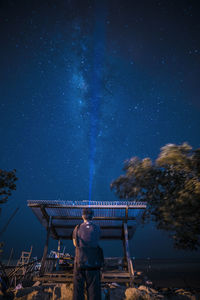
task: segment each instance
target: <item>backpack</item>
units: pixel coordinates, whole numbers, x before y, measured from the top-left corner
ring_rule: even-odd
[[[75,227],[76,246],[77,244],[75,252],[76,256],[76,263],[78,268],[85,269],[100,269],[102,266],[103,268],[104,261],[104,257],[103,250],[100,246],[94,247],[79,247],[79,243],[78,230],[80,226],[80,225],[80,224]]]

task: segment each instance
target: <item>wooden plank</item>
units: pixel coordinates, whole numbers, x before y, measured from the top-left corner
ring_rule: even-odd
[[[75,227],[75,225],[62,225],[62,224],[60,225],[54,224],[54,227],[57,229],[74,229]],[[108,226],[100,225],[101,229],[105,230],[106,229],[115,229],[119,230],[120,228],[122,231],[122,225],[120,226],[116,225],[118,226]],[[128,229],[132,229],[134,227],[132,226],[128,226]]]
[[[60,279],[71,278],[73,277],[73,273],[69,273],[65,272],[66,273],[45,273],[44,276],[40,277],[35,277],[34,281],[35,280],[45,280],[52,279],[52,280],[56,279]],[[102,279],[109,278],[129,278],[130,280],[130,273],[128,272],[119,271],[115,270],[116,271],[106,271],[102,273]]]
[[[104,240],[122,240],[122,237],[120,236],[101,236],[101,238],[99,239]],[[70,239],[71,241],[72,237],[71,235],[69,236],[63,235],[59,235],[59,238],[63,240],[66,240],[64,239],[69,240]]]
[[[125,214],[126,222],[127,224],[128,218],[128,209],[129,207],[127,205]]]
[[[118,217],[110,217],[112,216],[100,217],[101,216],[96,217],[94,216],[93,220],[109,220],[107,221],[114,220],[124,221],[126,220],[126,216]],[[52,219],[55,220],[82,220],[82,217],[80,216],[52,216]],[[136,217],[128,217],[127,220],[136,220]]]
[[[52,283],[52,284],[56,283],[60,283],[73,282],[73,277],[52,278],[42,277],[35,277],[34,276],[33,281],[40,281],[42,283]],[[130,283],[130,278],[102,278],[101,281],[103,283],[112,283],[113,281],[117,283]]]
[[[114,272],[116,273],[110,272],[105,272],[107,273],[102,273],[102,278],[106,278],[110,277],[115,278],[130,278],[130,276],[129,272]]]
[[[47,255],[48,249],[49,238],[50,234],[51,224],[51,218],[50,216],[47,230],[46,241],[44,248],[43,255],[41,262],[40,276],[41,275],[43,275],[45,270],[44,267],[45,269],[45,263]]]
[[[49,216],[46,211],[44,206],[42,206],[40,207],[43,219],[45,219],[46,223],[46,231],[48,228],[49,220]]]
[[[49,218],[51,217],[47,214],[45,206],[43,206],[45,205],[41,206],[41,210],[43,218],[46,220],[47,225],[46,229],[47,229],[49,222]],[[55,238],[55,239],[59,239],[58,235],[53,225],[51,223],[51,230]],[[52,217],[51,218],[52,220]]]
[[[131,282],[133,282],[134,277],[134,273],[132,261],[130,255],[129,245],[128,236],[128,230],[127,223],[124,223],[124,238],[125,242],[126,258],[128,266],[128,270],[130,275]]]

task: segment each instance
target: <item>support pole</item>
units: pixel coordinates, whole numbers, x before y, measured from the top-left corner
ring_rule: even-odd
[[[124,242],[125,254],[128,267],[128,271],[130,275],[130,285],[133,286],[134,273],[132,261],[130,255],[129,245],[128,234],[128,230],[127,223],[125,223],[123,224],[124,234]]]
[[[126,250],[126,246],[124,234],[124,224],[122,225],[122,229],[123,235],[122,233],[123,239],[122,237],[123,247],[123,270],[127,270],[128,263],[127,262]]]
[[[44,273],[45,269],[45,265],[48,249],[49,237],[50,233],[52,218],[50,215],[48,226],[47,229],[46,241],[43,253],[43,256],[41,262],[40,276],[42,276]]]

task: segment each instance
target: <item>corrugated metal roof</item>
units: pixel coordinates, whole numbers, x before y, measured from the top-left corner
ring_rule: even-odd
[[[122,235],[122,228],[123,222],[127,222],[129,229],[129,238],[131,238],[136,228],[138,220],[140,219],[142,211],[146,208],[146,203],[142,202],[120,201],[91,201],[85,200],[81,201],[61,200],[28,200],[28,205],[32,210],[43,226],[47,229],[50,216],[52,220],[51,236],[56,239],[71,239],[73,230],[76,225],[82,223],[82,208],[87,207],[91,207],[94,212],[94,222],[100,225],[101,229],[101,238],[106,239],[120,239]]]

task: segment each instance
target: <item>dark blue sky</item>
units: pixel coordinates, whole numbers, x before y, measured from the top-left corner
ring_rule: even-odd
[[[2,227],[17,206],[21,207],[3,237],[5,244],[5,256],[9,255],[10,249],[14,246],[16,257],[22,250],[29,249],[32,243],[34,255],[41,256],[44,240],[44,230],[27,206],[27,199],[63,199],[80,200],[89,198],[89,187],[92,179],[91,200],[112,200],[116,199],[109,186],[112,180],[117,178],[122,172],[123,161],[133,156],[157,158],[160,147],[168,143],[179,143],[187,142],[194,148],[199,148],[200,110],[200,83],[200,42],[199,1],[147,1],[143,0],[139,1],[72,1],[2,0],[0,6],[1,60],[0,77],[0,134],[1,138],[0,157],[1,161],[0,168],[8,170],[16,168],[18,177],[17,190],[3,207],[0,224]],[[153,224],[138,230],[132,242],[132,254],[138,257],[164,257],[193,256],[194,254],[174,251],[166,235],[154,229]],[[69,252],[73,248],[70,242],[66,242]]]

